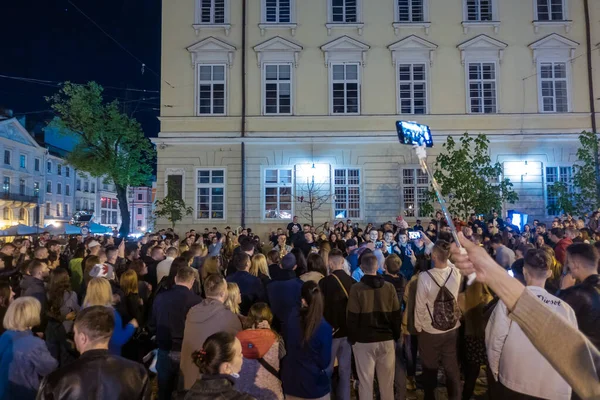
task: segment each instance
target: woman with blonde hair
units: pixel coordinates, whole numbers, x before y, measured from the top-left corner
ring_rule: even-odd
[[[562,276],[563,271],[563,267],[561,263],[556,258],[554,250],[549,245],[545,245],[539,248],[547,253],[551,257],[552,261],[550,265],[550,269],[552,273],[551,277],[547,279],[545,285],[545,289],[550,293],[556,293],[560,288],[560,283]]]
[[[261,253],[256,253],[258,254],[254,254],[251,260],[250,274],[259,278],[265,287],[271,280],[269,274],[267,260],[265,255]]]
[[[15,399],[34,400],[42,378],[58,367],[58,363],[51,355],[44,341],[32,333],[31,329],[40,324],[41,303],[33,297],[24,296],[15,300],[10,304],[4,317],[3,324],[6,330],[0,337],[0,399]]]
[[[86,296],[83,303],[83,308],[94,306],[103,306],[112,308],[115,321],[115,327],[109,343],[109,351],[113,354],[120,355],[122,346],[129,341],[135,332],[139,325],[136,319],[132,319],[124,328],[121,316],[113,306],[112,303],[113,299],[111,287],[109,281],[104,278],[94,278],[89,282]]]
[[[203,283],[208,276],[214,274],[222,275],[220,261],[218,256],[212,256],[206,258],[203,264],[202,269],[201,277]]]
[[[144,311],[144,303],[142,299],[139,295],[139,290],[138,279],[136,271],[129,269],[122,274],[120,280],[120,284],[125,296],[125,307],[127,311],[127,315],[123,316],[125,321],[129,321],[133,319],[137,320],[140,325],[144,325],[143,321]]]
[[[236,283],[227,282],[227,297],[224,304],[226,308],[230,310],[233,314],[240,315],[240,305],[242,301],[241,298],[241,293],[239,287]]]

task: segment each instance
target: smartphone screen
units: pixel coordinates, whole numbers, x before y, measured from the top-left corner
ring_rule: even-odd
[[[418,231],[409,231],[408,233],[410,241],[411,240],[416,240],[420,238],[421,236],[420,232]]]
[[[377,241],[375,245],[375,248],[378,249],[379,249],[383,248],[383,242],[379,241]]]
[[[433,141],[429,126],[407,121],[396,121],[396,127],[398,136],[400,143],[410,145],[416,144],[419,145],[426,145],[426,147],[433,147]]]

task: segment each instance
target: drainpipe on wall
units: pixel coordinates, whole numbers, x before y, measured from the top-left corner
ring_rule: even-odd
[[[594,84],[593,77],[592,54],[591,30],[589,4],[589,0],[584,0],[584,13],[585,19],[586,41],[586,49],[588,73],[589,96],[591,119],[592,134],[597,135],[597,132],[595,103]],[[594,154],[594,158],[596,173],[596,192],[597,202],[600,202],[600,156],[597,149]]]
[[[242,51],[241,56],[242,60],[241,79],[242,88],[241,89],[242,100],[241,111],[241,136],[242,140],[241,145],[241,222],[240,226],[245,227],[246,213],[246,159],[245,144],[244,140],[246,132],[246,62],[246,40],[247,20],[247,0],[242,0]]]

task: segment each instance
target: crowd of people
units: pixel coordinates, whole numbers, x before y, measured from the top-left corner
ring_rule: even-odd
[[[449,400],[471,399],[483,367],[486,372],[489,399],[543,399],[600,398],[600,281],[599,277],[600,213],[596,212],[587,220],[568,217],[554,220],[550,229],[538,221],[520,227],[494,213],[488,221],[473,214],[468,222],[455,220],[465,252],[459,252],[441,212],[424,227],[419,219],[411,228],[403,219],[362,228],[348,220],[315,227],[293,220],[288,226],[272,231],[264,241],[250,229],[189,231],[180,236],[172,230],[162,230],[131,241],[110,236],[53,238],[47,233],[34,238],[16,238],[0,247],[0,314],[3,319],[0,340],[0,400],[9,399],[204,399],[350,399],[354,390],[359,399],[404,399],[414,390],[423,390],[425,400],[435,399],[441,366]],[[463,276],[475,270],[479,278],[470,286]],[[564,331],[569,345],[555,346]]]

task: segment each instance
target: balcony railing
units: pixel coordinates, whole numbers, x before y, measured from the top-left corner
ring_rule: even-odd
[[[39,200],[39,196],[32,196],[24,195],[13,193],[1,193],[0,195],[0,199],[5,200],[20,201],[22,202],[35,203],[37,204]]]

